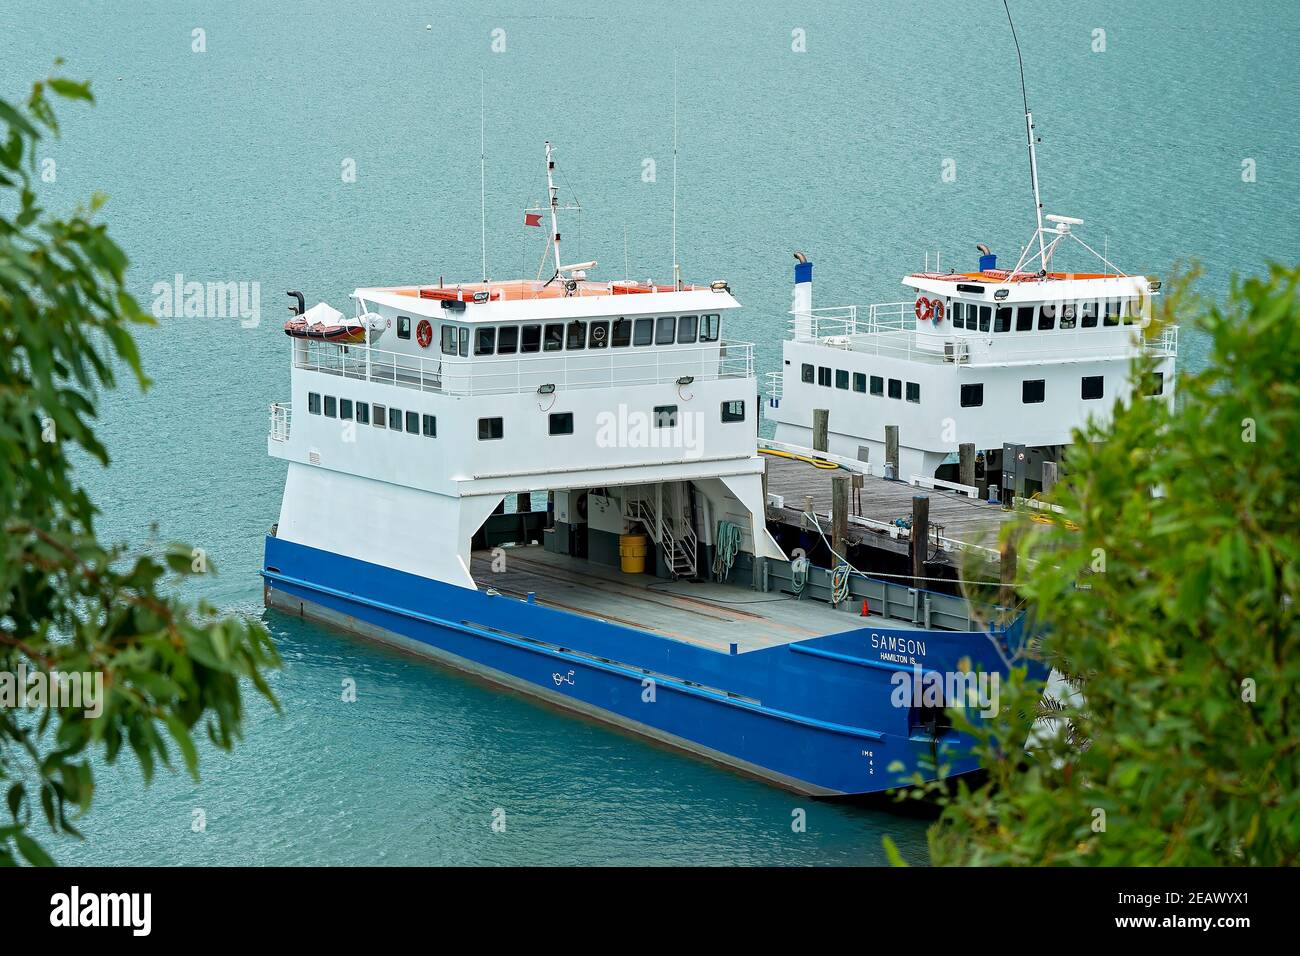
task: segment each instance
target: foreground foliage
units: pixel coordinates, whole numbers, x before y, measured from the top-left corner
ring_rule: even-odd
[[[0,99],[0,122],[8,127],[0,154],[0,533],[0,678],[8,677],[11,693],[18,674],[103,674],[103,699],[97,706],[59,706],[52,693],[0,702],[0,789],[5,799],[0,818],[0,864],[52,862],[31,831],[42,818],[47,832],[78,833],[72,819],[90,806],[94,785],[90,759],[97,752],[111,764],[125,748],[137,759],[147,781],[159,762],[170,766],[170,744],[197,778],[198,757],[193,735],[202,729],[217,747],[229,748],[240,732],[244,711],[239,685],[245,679],[275,702],[260,671],[279,662],[266,630],[255,624],[221,616],[204,603],[192,608],[164,589],[183,576],[210,570],[200,552],[174,545],[162,557],[131,557],[96,540],[95,507],[73,473],[69,456],[83,454],[106,466],[110,457],[92,430],[98,391],[115,386],[115,368],[124,367],[142,388],[148,387],[130,327],[151,322],[124,288],[126,257],[96,218],[103,196],[64,219],[44,214],[32,187],[40,137],[58,133],[52,98],[91,101],[88,85],[56,77],[36,84],[26,105],[19,107]]]

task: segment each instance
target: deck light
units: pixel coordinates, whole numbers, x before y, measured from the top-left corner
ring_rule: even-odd
[[[549,384],[544,384],[538,387],[537,394],[542,395],[547,395],[554,394],[556,385],[548,383]]]
[[[1004,300],[1009,296],[1009,289],[1003,288],[995,291],[994,298],[999,301]]]
[[[711,283],[710,287],[713,292],[730,292],[729,284],[724,280],[716,280]]]
[[[694,381],[694,376],[683,376],[677,379],[677,384],[680,386],[684,386],[692,384]]]

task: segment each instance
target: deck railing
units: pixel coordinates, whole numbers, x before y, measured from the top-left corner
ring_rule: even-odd
[[[685,348],[616,348],[554,353],[532,353],[513,358],[424,355],[380,350],[365,346],[299,340],[294,343],[293,362],[295,367],[422,390],[461,395],[507,394],[534,391],[542,387],[585,388],[668,383],[683,380],[748,379],[754,375],[753,343],[725,342]]]
[[[286,442],[289,438],[291,422],[291,403],[271,403],[270,408],[270,427],[269,436],[270,440],[278,442]]]

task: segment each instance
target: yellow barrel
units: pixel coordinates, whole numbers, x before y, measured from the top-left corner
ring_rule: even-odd
[[[645,561],[648,549],[648,540],[646,536],[641,534],[626,534],[620,536],[619,552],[621,560],[621,570],[626,573],[645,573]]]

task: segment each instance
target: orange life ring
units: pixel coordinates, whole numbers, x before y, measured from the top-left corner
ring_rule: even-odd
[[[916,300],[915,307],[915,313],[918,320],[928,320],[932,315],[934,303],[924,297],[920,297]]]
[[[944,302],[938,298],[932,301],[934,322],[937,324],[943,320],[945,313],[945,309]]]
[[[426,319],[421,319],[417,325],[416,336],[418,344],[423,348],[428,348],[432,341],[433,335],[432,324]]]

